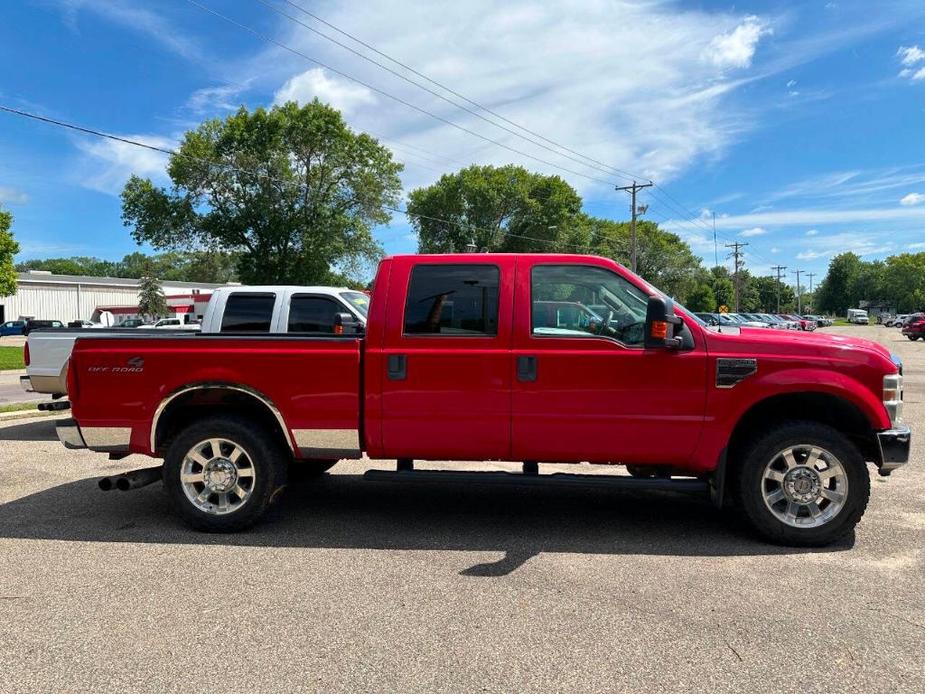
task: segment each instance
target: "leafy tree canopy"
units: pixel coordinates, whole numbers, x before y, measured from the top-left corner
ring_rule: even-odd
[[[11,296],[15,294],[17,289],[17,280],[13,262],[14,256],[19,252],[20,248],[11,231],[13,217],[11,213],[0,208],[0,296]]]
[[[223,283],[237,281],[237,254],[214,251],[194,251],[186,252],[173,251],[149,256],[139,252],[126,255],[121,261],[111,261],[90,257],[76,257],[27,260],[16,265],[16,271],[44,270],[58,274],[139,278],[148,270],[163,281],[182,281],[212,283]]]
[[[186,134],[177,154],[172,155],[167,169],[173,185],[169,190],[157,187],[149,180],[132,176],[122,192],[122,217],[136,241],[164,250],[218,250],[237,254],[237,274],[244,283],[326,283],[335,275],[358,275],[381,256],[381,249],[372,236],[371,227],[390,221],[387,208],[398,203],[402,165],[392,159],[391,152],[367,135],[350,131],[338,111],[316,100],[302,107],[295,103],[250,112],[243,107],[223,120],[209,120]]]

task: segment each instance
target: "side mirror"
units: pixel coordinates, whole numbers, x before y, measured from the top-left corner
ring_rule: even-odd
[[[348,335],[363,334],[365,331],[365,327],[356,317],[349,313],[345,312],[335,314],[334,321],[334,335]]]
[[[674,314],[673,300],[657,296],[653,296],[648,298],[644,345],[646,349],[679,349],[682,345],[682,339],[674,336],[675,326],[681,325],[681,319]]]

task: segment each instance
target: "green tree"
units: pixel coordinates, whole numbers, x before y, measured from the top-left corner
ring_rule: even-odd
[[[372,226],[389,222],[388,207],[398,203],[402,165],[394,161],[389,150],[367,135],[350,131],[338,111],[316,100],[302,107],[294,103],[250,112],[243,107],[223,120],[209,120],[186,134],[177,154],[170,157],[168,172],[173,185],[170,190],[156,187],[150,180],[132,176],[122,192],[122,216],[134,239],[164,250],[224,251],[236,254],[239,279],[248,283],[323,283],[336,274],[358,275],[383,254],[371,233]]]
[[[690,303],[690,295],[703,281],[703,269],[700,261],[687,244],[676,234],[662,230],[654,221],[637,222],[637,274],[667,294],[683,301],[686,305]],[[629,222],[618,222],[591,217],[583,216],[584,230],[579,238],[584,240],[589,252],[614,259],[627,267],[631,266],[632,246],[632,230]]]
[[[721,266],[714,266],[710,271],[712,278],[712,288],[717,304],[717,308],[724,306],[728,307],[730,311],[734,310],[735,296],[734,287],[731,276],[727,269]]]
[[[856,294],[857,280],[860,274],[862,262],[860,256],[847,251],[832,258],[825,279],[821,282],[816,291],[816,299],[817,309],[835,315],[844,315],[848,308],[857,308],[857,304],[860,299]]]
[[[762,276],[752,278],[758,297],[758,310],[767,313],[778,313],[778,296],[779,300],[780,312],[791,311],[796,304],[795,293],[793,288],[783,282],[779,282],[775,276]]]
[[[139,292],[139,313],[143,316],[151,320],[166,316],[170,310],[160,283],[157,278],[150,274],[146,274],[141,278]]]
[[[13,260],[14,256],[20,251],[20,247],[13,235],[11,230],[13,219],[13,214],[0,208],[0,296],[10,296],[15,295],[17,288],[17,278]]]
[[[717,302],[711,285],[706,283],[700,283],[691,291],[687,298],[685,305],[689,310],[697,312],[715,312],[717,309]]]
[[[443,175],[436,183],[410,192],[408,206],[412,225],[418,234],[419,251],[423,253],[461,252],[472,242],[479,249],[501,252],[525,252],[565,250],[579,232],[576,223],[581,207],[581,198],[562,178],[533,173],[520,166],[510,165],[498,167],[473,165],[455,173]]]

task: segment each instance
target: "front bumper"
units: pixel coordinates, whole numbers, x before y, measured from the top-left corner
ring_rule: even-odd
[[[911,429],[905,425],[898,425],[894,428],[876,433],[880,450],[880,458],[879,475],[884,476],[889,476],[893,470],[903,466],[908,462],[911,444]]]

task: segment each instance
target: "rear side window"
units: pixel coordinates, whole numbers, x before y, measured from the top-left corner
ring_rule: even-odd
[[[304,295],[296,295],[291,298],[288,323],[288,333],[316,333],[333,334],[334,328],[334,318],[337,313],[347,313],[343,306],[331,299],[324,297]]]
[[[411,335],[477,336],[493,336],[497,334],[498,325],[499,267],[492,265],[465,264],[461,265],[418,265],[412,271],[404,317],[404,333]]]
[[[235,293],[230,295],[226,303],[221,326],[221,332],[270,332],[272,314],[275,301],[275,294],[269,293]]]

